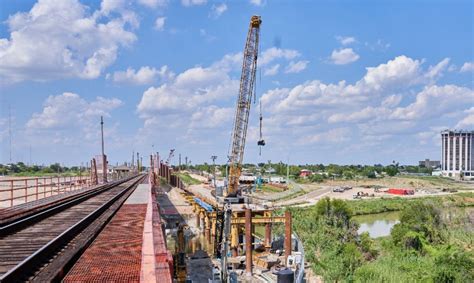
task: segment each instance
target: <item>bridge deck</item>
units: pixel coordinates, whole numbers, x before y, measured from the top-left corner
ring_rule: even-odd
[[[64,279],[64,282],[147,282],[153,281],[158,282],[171,282],[171,271],[169,263],[170,259],[164,243],[155,241],[153,237],[162,236],[160,215],[152,212],[157,212],[157,205],[149,184],[143,184],[138,186],[134,192],[127,200],[109,223],[76,263]]]
[[[125,282],[139,282],[140,278],[143,229],[147,204],[124,204],[106,227],[81,257],[64,279],[64,282]]]

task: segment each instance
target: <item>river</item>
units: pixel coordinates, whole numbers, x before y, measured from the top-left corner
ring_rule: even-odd
[[[400,211],[395,211],[393,212],[389,212],[355,216],[352,218],[360,224],[358,231],[358,233],[368,232],[371,237],[373,238],[389,236],[394,225],[399,223]],[[458,222],[462,221],[466,226],[469,229],[473,230],[471,223],[474,219],[474,207],[458,208],[460,207],[453,207],[449,208],[443,208],[441,214],[443,221],[449,222],[455,219]]]

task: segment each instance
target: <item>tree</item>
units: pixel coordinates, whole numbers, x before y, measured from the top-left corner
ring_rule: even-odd
[[[366,173],[366,175],[368,178],[375,179],[376,177],[376,175],[374,171],[370,171]]]
[[[371,238],[368,232],[364,232],[360,234],[359,239],[360,243],[360,247],[366,259],[369,260],[373,259],[378,255],[378,251],[374,248],[374,242]]]
[[[343,260],[343,264],[346,271],[346,276],[350,278],[354,273],[357,267],[358,267],[362,264],[363,260],[362,254],[361,253],[357,247],[356,244],[351,242],[352,243],[346,243],[344,246],[342,256]]]
[[[450,246],[443,250],[442,250],[435,260],[435,263],[438,268],[437,269],[434,278],[434,282],[474,282],[474,260],[470,257],[468,253],[452,246]]]
[[[320,183],[324,181],[324,177],[322,175],[318,174],[314,174],[310,176],[309,179],[312,182]]]
[[[61,169],[61,167],[59,163],[55,163],[53,164],[52,164],[48,167],[54,172],[59,172],[63,171]]]
[[[343,172],[343,176],[345,179],[349,179],[349,180],[354,178],[354,174],[353,173],[351,170],[344,170]]]
[[[28,167],[22,162],[18,162],[17,165],[20,173],[21,172],[26,172],[28,171]]]
[[[325,217],[327,223],[334,226],[340,227],[349,228],[350,224],[350,220],[352,215],[352,211],[349,208],[346,202],[342,200],[336,199],[331,200],[330,198],[326,197],[319,201],[316,205],[316,211],[319,216]]]
[[[419,251],[422,249],[424,244],[438,243],[443,241],[440,231],[443,225],[441,219],[440,211],[436,209],[434,205],[421,202],[415,202],[408,206],[401,212],[400,219],[400,223],[396,224],[392,230],[392,239],[395,244],[409,249],[412,248]]]
[[[384,171],[390,176],[394,176],[398,174],[399,173],[398,168],[397,168],[394,166],[389,166],[385,167]]]

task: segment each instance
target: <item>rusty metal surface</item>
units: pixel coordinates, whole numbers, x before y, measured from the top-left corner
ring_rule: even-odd
[[[246,255],[246,270],[247,276],[251,275],[252,273],[252,213],[251,209],[247,208],[245,211],[245,235]]]
[[[92,220],[105,210],[118,198],[132,188],[134,188],[134,184],[142,178],[141,176],[136,178],[121,181],[92,194],[85,199],[82,197],[69,203],[63,204],[36,215],[31,216],[25,219],[21,219],[1,229],[2,235],[0,238],[0,269],[1,281],[10,282],[14,278],[17,279],[13,281],[23,280],[35,274],[39,270],[44,268],[67,251],[66,246],[71,239],[89,225]],[[15,253],[15,257],[10,256]]]
[[[288,258],[291,254],[291,248],[292,248],[291,244],[292,224],[291,212],[287,210],[286,212],[285,210],[285,233],[284,244],[285,256],[285,260],[286,262]]]
[[[271,247],[271,231],[272,227],[271,223],[267,223],[266,225],[265,223],[265,235],[264,244],[267,251],[269,251]]]
[[[141,257],[142,249],[142,239],[145,215],[147,204],[124,204],[111,221],[81,257],[64,279],[65,282],[139,282],[140,278]]]

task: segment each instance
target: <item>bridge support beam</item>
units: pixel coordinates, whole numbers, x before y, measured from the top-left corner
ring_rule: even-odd
[[[285,237],[284,241],[285,259],[285,266],[289,256],[291,255],[292,243],[291,234],[292,236],[292,223],[291,212],[287,210],[286,212],[285,210]]]
[[[232,257],[237,257],[238,255],[239,238],[238,225],[232,225],[231,228],[231,247]]]
[[[245,211],[245,234],[246,256],[246,275],[249,279],[252,275],[252,226],[253,228],[252,221],[252,213],[251,209],[247,208]]]

